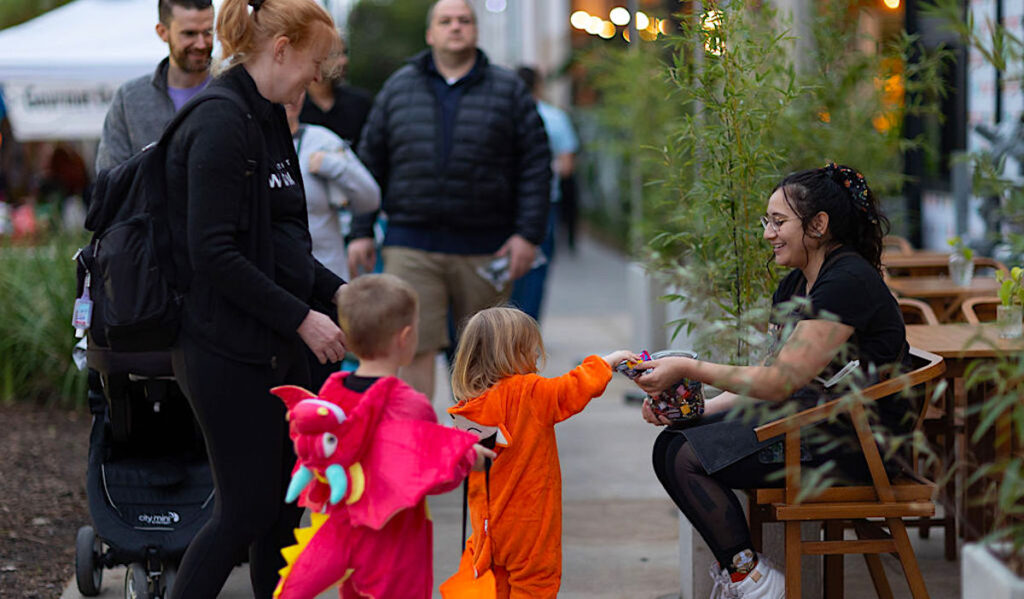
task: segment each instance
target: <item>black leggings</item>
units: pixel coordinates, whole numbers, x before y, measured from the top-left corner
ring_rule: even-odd
[[[753,550],[748,524],[741,505],[732,489],[760,487],[781,487],[783,482],[779,475],[784,467],[782,463],[763,463],[755,453],[711,474],[706,472],[684,435],[666,430],[661,433],[655,441],[652,458],[655,472],[660,482],[675,503],[709,546],[719,564],[732,572],[732,558],[745,549]],[[841,467],[846,479],[861,480],[868,475],[863,458],[855,455],[853,460],[831,457]],[[804,464],[809,467],[820,466],[829,458],[825,456]]]
[[[308,368],[306,358],[298,342],[281,350],[275,368],[238,362],[209,351],[183,333],[173,354],[175,374],[192,407],[203,433],[211,465],[215,487],[215,502],[211,518],[194,539],[183,556],[172,592],[172,598],[203,599],[216,597],[233,568],[248,551],[251,581],[255,599],[270,599],[278,581],[278,570],[285,565],[280,549],[294,543],[293,529],[298,526],[302,512],[301,508],[283,503],[285,491],[296,458],[288,435],[284,403],[268,392],[270,388],[283,384],[308,385]]]

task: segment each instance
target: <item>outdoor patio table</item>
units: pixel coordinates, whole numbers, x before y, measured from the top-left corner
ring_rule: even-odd
[[[949,277],[933,276],[921,276],[917,277],[886,277],[887,286],[901,296],[920,299],[930,304],[940,322],[952,322],[957,318],[962,302],[971,297],[996,295],[999,286],[994,277],[985,276],[973,277],[968,286],[956,286]]]
[[[899,276],[933,276],[948,273],[948,266],[950,253],[926,250],[919,250],[911,253],[883,252],[881,258],[881,262],[890,275]]]
[[[906,325],[907,340],[910,345],[943,356],[947,367],[945,376],[949,383],[946,395],[946,413],[950,414],[952,392],[955,378],[963,377],[969,364],[979,361],[992,361],[1006,356],[1024,355],[1024,338],[1004,339],[999,337],[995,323],[970,324],[965,322],[935,325]],[[975,464],[989,463],[1000,457],[1005,457],[1012,451],[1017,451],[1021,449],[1008,446],[1009,432],[1012,422],[1007,414],[978,443],[972,443],[971,438],[980,422],[981,415],[977,409],[986,399],[989,389],[984,385],[972,385],[966,393],[965,438]],[[986,481],[980,481],[961,491],[961,505],[964,509],[963,527],[960,534],[969,540],[975,540],[990,530],[994,520],[994,513],[985,506],[969,505],[965,500],[980,497]]]

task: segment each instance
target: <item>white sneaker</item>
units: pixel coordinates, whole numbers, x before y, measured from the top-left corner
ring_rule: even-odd
[[[710,564],[709,574],[714,583],[709,599],[736,599],[738,596],[735,589],[735,584],[731,582],[729,573],[725,570],[720,568],[717,562]]]
[[[765,557],[759,554],[758,563],[753,570],[740,582],[732,582],[729,573],[725,570],[719,568],[717,564],[712,564],[710,571],[711,577],[715,583],[711,594],[710,599],[785,599],[785,581],[783,573],[773,567]]]

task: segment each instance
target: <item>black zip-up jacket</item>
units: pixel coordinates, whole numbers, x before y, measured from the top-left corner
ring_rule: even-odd
[[[209,88],[226,87],[238,94],[249,108],[246,115],[229,99],[211,99],[196,107],[174,133],[167,151],[167,181],[175,265],[185,292],[182,328],[214,352],[245,362],[274,365],[279,346],[298,341],[297,329],[308,313],[310,300],[329,302],[342,280],[312,258],[301,174],[283,107],[263,99],[245,68],[236,66],[211,82]],[[255,159],[255,171],[246,163]]]
[[[546,133],[529,90],[512,71],[490,64],[485,54],[478,50],[477,63],[464,85],[452,132],[452,146],[447,158],[441,150],[443,141],[440,107],[431,86],[430,51],[426,50],[391,75],[377,95],[361,136],[358,155],[381,185],[384,211],[390,224],[425,229],[436,233],[493,230],[498,245],[514,232],[539,245],[546,234],[550,197],[550,153]],[[374,214],[354,218],[351,238],[371,237]]]

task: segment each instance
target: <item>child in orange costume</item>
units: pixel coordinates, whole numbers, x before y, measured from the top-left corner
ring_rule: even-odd
[[[532,599],[555,598],[561,582],[561,476],[553,425],[581,411],[591,399],[603,393],[618,362],[636,357],[630,351],[619,351],[603,357],[588,356],[581,365],[564,375],[549,379],[537,375],[537,361],[545,354],[537,322],[523,312],[510,308],[492,308],[480,312],[471,318],[461,335],[452,374],[452,389],[459,404],[449,409],[459,427],[480,434],[482,439],[495,435],[497,456],[490,471],[470,473],[468,497],[473,533],[466,546],[459,571],[440,587],[444,599],[528,598]]]

